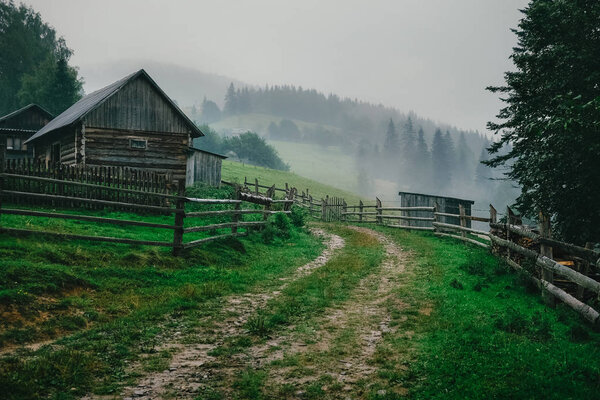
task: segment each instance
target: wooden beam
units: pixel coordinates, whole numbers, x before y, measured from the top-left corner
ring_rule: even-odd
[[[142,221],[125,220],[110,218],[83,215],[58,213],[52,212],[43,212],[30,210],[12,209],[0,209],[0,214],[18,215],[44,217],[75,220],[79,220],[102,223],[107,223],[119,225],[125,225],[149,227],[154,228],[173,229],[177,228],[173,225],[163,224],[146,222]]]

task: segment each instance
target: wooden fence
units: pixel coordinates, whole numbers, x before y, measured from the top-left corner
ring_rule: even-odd
[[[180,181],[174,191],[174,184],[161,179],[158,175],[142,170],[130,170],[126,168],[110,169],[59,166],[46,168],[39,164],[6,162],[0,159],[0,214],[84,221],[122,226],[139,226],[173,231],[172,241],[162,241],[62,233],[45,230],[34,230],[0,225],[1,233],[53,236],[65,239],[77,239],[104,242],[171,247],[175,255],[180,254],[182,249],[189,248],[217,239],[247,234],[249,229],[265,226],[267,216],[278,211],[270,210],[274,202],[283,203],[285,207],[284,213],[290,213],[288,205],[293,202],[284,199],[277,201],[267,197],[238,191],[235,199],[202,199],[186,197],[184,182]],[[134,214],[172,216],[173,223],[161,223],[60,212],[55,212],[57,207],[84,211],[90,208],[128,211]],[[199,217],[219,217],[230,216],[230,221],[198,225],[186,226],[186,220],[192,224]],[[259,214],[263,219],[244,222],[243,215]],[[185,237],[198,236],[197,232],[205,232],[211,236],[184,241]],[[52,207],[45,211],[26,209],[31,205]],[[199,210],[201,206],[217,206],[221,209]],[[252,209],[243,207],[252,204]]]

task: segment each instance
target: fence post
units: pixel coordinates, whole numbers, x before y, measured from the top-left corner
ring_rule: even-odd
[[[587,276],[589,275],[590,271],[590,263],[588,260],[584,260],[579,272]],[[585,291],[583,287],[582,286],[578,286],[576,295],[577,299],[582,300],[583,300]],[[593,247],[591,242],[586,242],[585,247],[587,249],[592,249],[592,246]]]
[[[5,144],[1,142],[0,147],[0,210],[2,207],[2,201],[3,193],[4,179],[3,175],[5,170]],[[0,212],[0,218],[2,214]]]
[[[495,208],[494,208],[492,204],[489,205],[490,211],[490,223],[496,223],[497,221],[497,212]]]
[[[382,224],[383,219],[382,216],[382,203],[380,199],[376,197],[376,210],[377,214],[376,221],[377,224]]]
[[[178,184],[178,197],[176,201],[175,222],[174,236],[173,243],[173,256],[179,256],[183,247],[183,231],[185,214],[184,210],[185,206],[185,200],[182,198],[185,194],[185,183],[184,179],[179,179]]]
[[[342,208],[342,213],[341,218],[343,222],[345,222],[347,221],[346,216],[347,218],[347,204],[345,200],[346,199],[343,199]]]
[[[510,232],[509,228],[511,224],[511,218],[512,210],[511,212],[509,205],[505,208],[507,209],[506,218],[506,222],[505,226],[506,230],[505,236],[507,241],[510,241]],[[511,260],[511,252],[510,248],[507,247],[506,252],[506,257]]]
[[[236,234],[238,229],[238,224],[240,217],[240,213],[234,213],[232,216],[232,221],[233,225],[231,229],[232,234]],[[238,185],[236,185],[235,190],[235,199],[239,201],[240,195],[240,189]],[[236,203],[234,209],[238,212],[241,208],[241,203]]]
[[[437,232],[438,227],[434,224],[438,222],[438,218],[437,214],[438,212],[439,206],[437,202],[434,203],[433,220],[434,218],[433,223],[432,225],[434,229],[434,232]]]
[[[259,185],[258,180],[259,179],[255,178],[255,194],[258,195],[259,195]]]
[[[550,218],[546,215],[540,211],[539,216],[539,224],[540,236],[543,238],[550,238],[551,236]],[[540,247],[540,255],[553,259],[553,254],[552,247],[544,243],[542,239]],[[555,297],[544,289],[542,291],[542,296],[544,301],[548,306],[553,307],[555,306]],[[542,268],[541,278],[549,283],[553,283],[553,272],[546,269],[547,268]]]
[[[364,205],[362,201],[363,200],[359,200],[359,222],[363,223],[363,213]]]
[[[466,227],[465,209],[463,205],[459,203],[460,226],[462,227]],[[462,230],[461,231],[461,235],[463,238],[466,237],[466,232]]]
[[[321,211],[321,220],[323,221],[327,221],[326,218],[326,214],[327,200],[322,198]]]

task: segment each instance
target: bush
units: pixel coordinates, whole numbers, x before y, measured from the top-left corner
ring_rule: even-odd
[[[307,215],[307,211],[299,207],[292,207],[290,216],[289,217],[291,221],[291,222],[295,227],[299,227],[299,228],[304,226]]]

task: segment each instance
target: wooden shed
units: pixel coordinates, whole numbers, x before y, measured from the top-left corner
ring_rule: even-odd
[[[213,186],[219,187],[221,182],[221,176],[222,160],[226,158],[226,156],[191,147],[188,152],[186,178],[186,186],[191,186],[198,182],[201,182]]]
[[[6,150],[5,159],[18,159],[31,157],[32,153],[31,148],[25,144],[27,139],[51,121],[53,117],[48,111],[36,104],[30,104],[22,108],[0,118],[0,137],[1,143],[5,145]]]
[[[49,163],[82,164],[89,166],[119,166],[148,169],[169,174],[176,180],[185,179],[188,153],[193,138],[204,136],[198,128],[162,90],[145,71],[142,69],[106,87],[84,97],[45,126],[31,137],[26,143],[33,146],[34,157],[44,160]]]
[[[461,199],[452,197],[405,192],[399,192],[401,203],[401,207],[416,207],[423,206],[432,207],[437,205],[440,212],[455,214],[459,214],[459,205],[462,205],[465,209],[465,215],[471,215],[471,207],[475,202],[471,200]],[[449,217],[440,217],[438,221],[446,223],[460,225],[460,221],[459,218]],[[412,226],[432,226],[431,222],[425,221],[410,221]],[[431,217],[431,214],[427,212],[412,212],[411,216]],[[467,219],[467,226],[471,228],[471,221]]]

